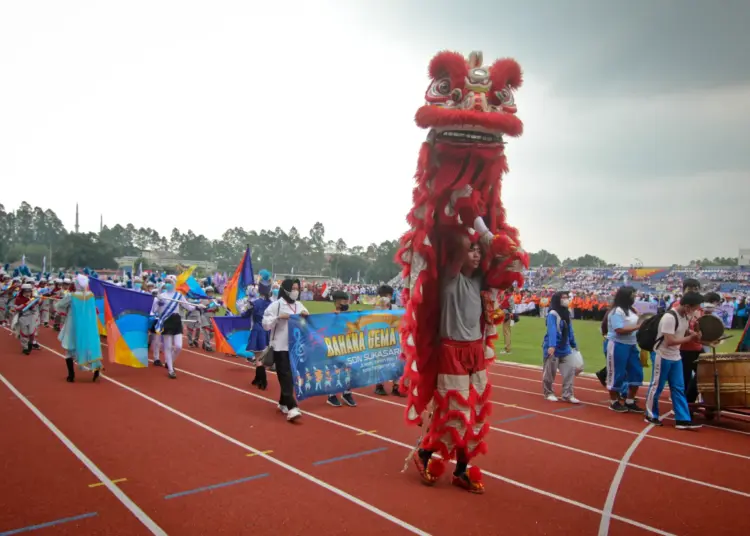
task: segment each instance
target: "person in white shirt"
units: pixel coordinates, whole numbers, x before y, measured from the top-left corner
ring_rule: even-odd
[[[262,322],[263,328],[271,332],[270,343],[273,353],[274,364],[281,391],[278,408],[286,417],[290,423],[302,416],[295,399],[293,374],[289,354],[289,344],[288,321],[291,315],[309,316],[309,312],[299,300],[300,284],[299,279],[285,279],[282,283],[279,292],[279,299],[266,308]]]
[[[686,397],[680,348],[682,344],[694,341],[701,342],[701,332],[689,332],[689,321],[700,308],[704,297],[696,292],[687,292],[681,299],[678,306],[666,312],[660,319],[655,349],[654,364],[646,401],[646,412],[645,421],[656,426],[662,426],[659,416],[658,402],[666,382],[670,387],[670,395],[675,416],[675,428],[684,430],[697,429],[702,425],[693,424]]]
[[[169,379],[175,379],[174,362],[182,348],[182,319],[179,313],[180,308],[190,311],[206,306],[190,304],[181,293],[175,290],[176,277],[168,275],[162,292],[155,297],[150,316],[155,317],[156,323],[153,329],[157,337],[161,337]],[[160,361],[155,357],[154,366],[161,366]]]

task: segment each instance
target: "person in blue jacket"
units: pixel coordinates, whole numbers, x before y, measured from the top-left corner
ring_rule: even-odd
[[[571,358],[572,351],[578,349],[569,310],[569,293],[565,291],[558,291],[552,296],[546,321],[546,332],[543,342],[543,356],[544,360],[543,375],[543,389],[545,398],[549,401],[558,401],[553,389],[553,385],[558,369],[563,379],[562,401],[576,404],[580,402],[574,397],[573,386],[576,374],[576,367]]]

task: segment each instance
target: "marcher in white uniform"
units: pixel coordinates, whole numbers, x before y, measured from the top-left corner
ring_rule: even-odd
[[[168,276],[162,292],[155,297],[151,313],[155,317],[156,323],[154,329],[156,335],[161,336],[168,374],[171,379],[175,379],[174,362],[182,348],[182,319],[179,313],[180,308],[191,311],[205,306],[190,304],[181,293],[175,291],[176,277]],[[161,366],[160,362],[155,358],[154,365]]]

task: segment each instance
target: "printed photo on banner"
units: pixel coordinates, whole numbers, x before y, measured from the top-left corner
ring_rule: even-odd
[[[289,350],[297,399],[303,400],[309,397],[342,393],[349,389],[365,387],[398,379],[402,376],[404,363],[400,358],[401,350],[399,326],[403,310],[387,311],[362,311],[337,314],[317,314],[306,317],[292,316],[289,321]]]

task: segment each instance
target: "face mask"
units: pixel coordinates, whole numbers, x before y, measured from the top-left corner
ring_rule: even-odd
[[[341,304],[339,305],[339,309],[341,312],[345,312],[349,310],[349,304]]]
[[[135,283],[137,284],[134,284],[134,289],[137,290],[141,290],[142,286],[143,285],[139,283]]]
[[[293,290],[287,294],[289,295],[289,296],[292,301],[296,301],[298,299],[299,295],[299,291],[295,290]]]
[[[563,299],[562,298],[561,303],[562,306],[567,308],[569,305],[569,299]]]
[[[164,285],[164,289],[169,292],[173,291],[174,289],[174,284],[170,283],[168,283]]]

